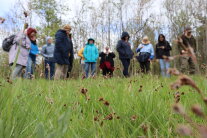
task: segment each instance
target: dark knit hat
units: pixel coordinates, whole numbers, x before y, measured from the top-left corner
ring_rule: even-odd
[[[37,33],[36,29],[32,28],[28,28],[27,31],[27,35],[30,36],[33,32],[36,33]]]

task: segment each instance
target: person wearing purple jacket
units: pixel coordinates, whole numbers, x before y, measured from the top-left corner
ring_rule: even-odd
[[[15,62],[16,60],[16,65],[12,72],[11,77],[13,79],[15,79],[17,77],[22,77],[23,75],[23,68],[24,70],[27,64],[29,54],[30,46],[31,42],[30,41],[31,34],[36,30],[32,28],[30,29],[30,28],[23,33],[24,32],[19,32],[16,36],[14,40],[14,43],[9,52],[9,63],[11,67]],[[27,31],[30,30],[31,30],[32,29],[32,31]]]

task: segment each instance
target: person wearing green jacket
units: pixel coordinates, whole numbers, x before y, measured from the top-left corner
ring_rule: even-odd
[[[91,67],[91,76],[93,77],[95,75],[96,69],[96,63],[99,56],[98,48],[94,45],[95,41],[94,39],[90,38],[89,40],[88,38],[88,43],[86,45],[84,49],[83,55],[85,60],[84,59],[85,65],[85,77],[88,78],[89,76],[89,71]]]

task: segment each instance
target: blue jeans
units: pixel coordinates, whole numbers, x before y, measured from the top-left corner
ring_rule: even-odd
[[[31,78],[31,75],[33,75],[35,69],[36,61],[36,55],[31,55],[31,53],[28,57],[28,59],[27,64],[25,77],[27,78]]]
[[[94,76],[96,71],[96,63],[94,62],[86,62],[84,66],[86,67],[84,67],[85,69],[85,74],[86,76],[84,77],[88,78],[89,76],[89,72],[91,67],[91,76]]]
[[[51,79],[51,81],[54,77],[55,71],[55,63],[51,61],[47,60],[45,60],[45,78],[47,79]],[[48,68],[49,66],[49,70]],[[48,65],[48,66],[47,67],[47,65]],[[50,73],[50,74],[49,75],[49,73]],[[50,77],[49,78],[49,76],[50,76]]]
[[[170,76],[167,72],[170,67],[170,62],[165,61],[164,59],[160,59],[159,61],[161,70],[161,75],[164,77],[170,77]]]

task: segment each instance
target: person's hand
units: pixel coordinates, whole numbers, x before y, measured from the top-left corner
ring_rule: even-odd
[[[68,56],[70,57],[71,55],[69,52]]]
[[[186,54],[187,52],[184,50],[181,51],[182,54]]]
[[[144,46],[141,46],[140,49],[144,48]]]
[[[162,49],[165,49],[165,47],[163,46],[159,47]]]
[[[182,38],[178,38],[178,42],[181,43],[183,43],[183,39]]]

